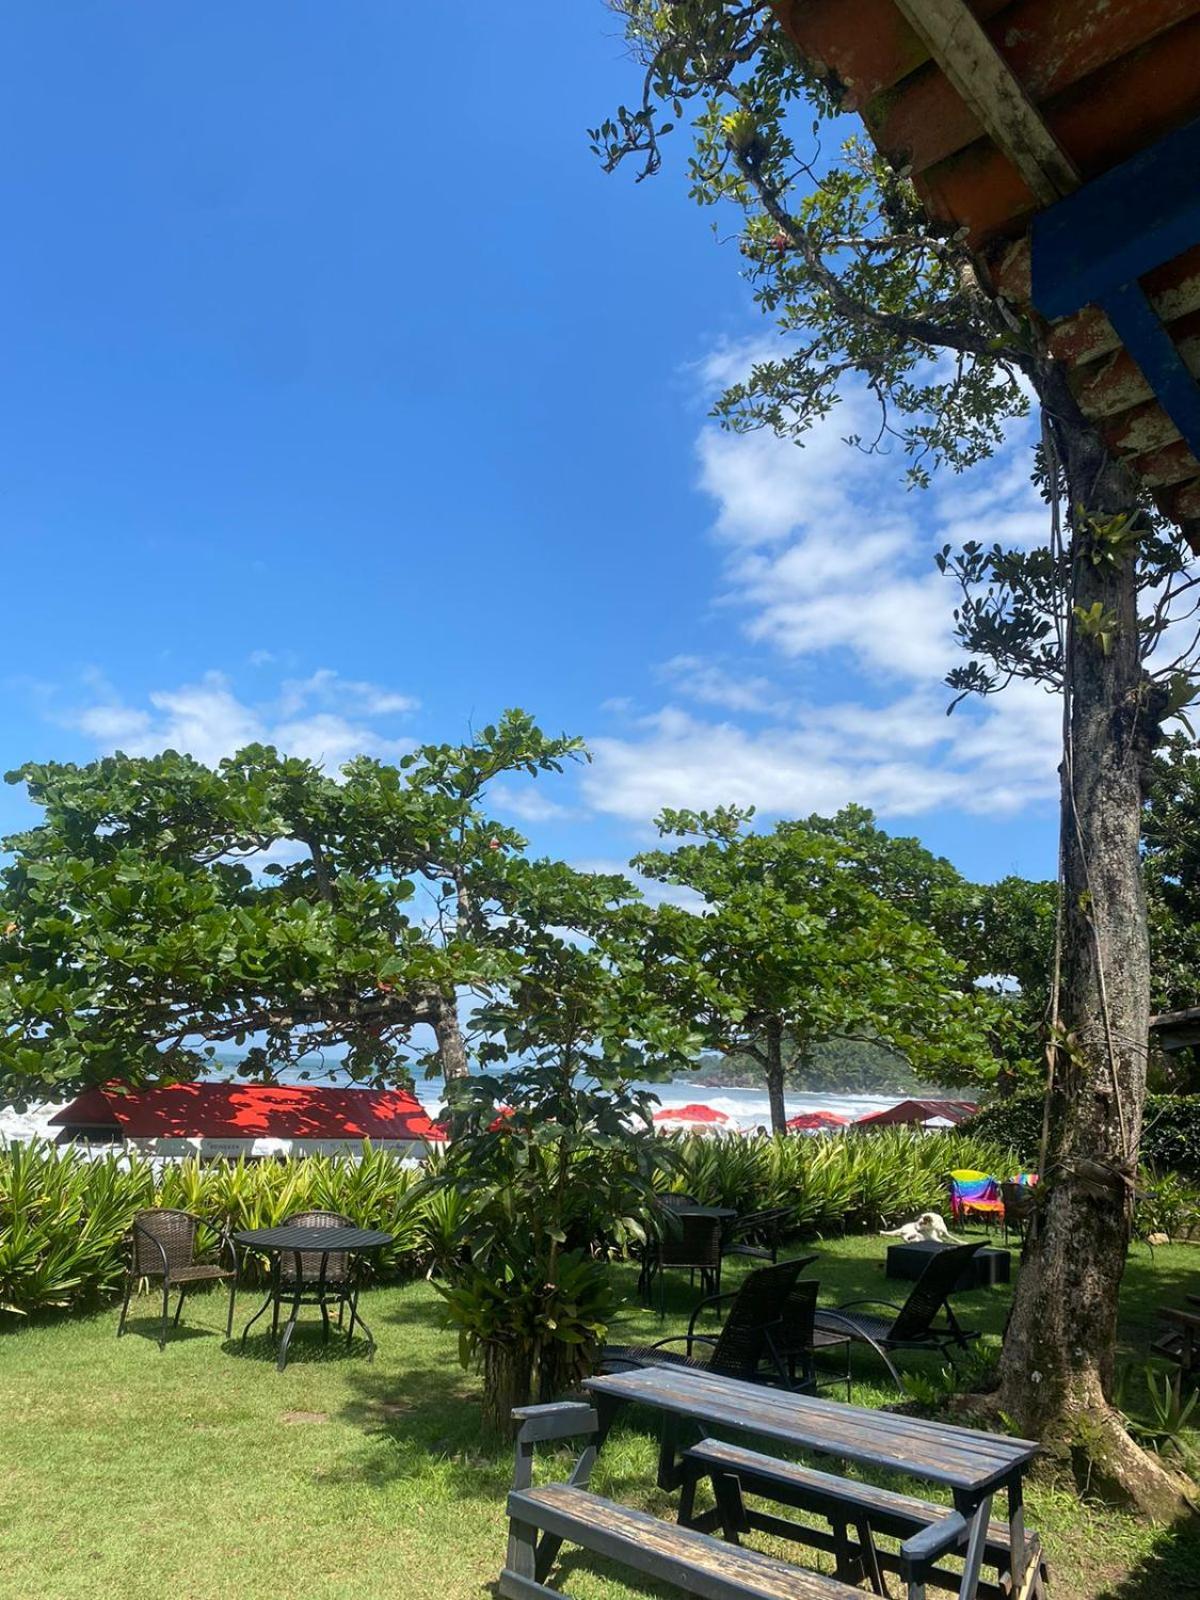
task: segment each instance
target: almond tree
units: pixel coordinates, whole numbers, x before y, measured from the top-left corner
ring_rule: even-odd
[[[583,752],[578,738],[545,736],[524,713],[513,710],[466,744],[425,745],[392,765],[359,757],[334,778],[310,762],[252,745],[212,769],[171,750],[151,759],[116,755],[87,765],[31,764],[9,775],[44,813],[41,823],[3,842],[12,857],[0,873],[0,1100],[56,1098],[89,1084],[195,1078],[221,1043],[251,1044],[241,1071],[266,1077],[297,1064],[306,1076],[329,1050],[342,1068],[363,1082],[403,1082],[423,1056],[413,1037],[423,1025],[436,1037],[435,1064],[448,1080],[465,1074],[469,1064],[458,1009],[463,992],[489,993],[518,967],[522,956],[497,911],[512,871],[523,869],[524,838],[492,817],[485,803],[489,784],[504,773],[549,773]]]
[[[659,171],[662,139],[685,111],[696,113],[689,173],[695,199],[739,214],[743,270],[779,335],[780,355],[759,364],[719,400],[716,412],[731,429],[766,427],[794,441],[834,408],[847,383],[865,388],[878,404],[877,432],[849,442],[869,452],[885,443],[904,451],[910,483],[924,484],[938,467],[962,471],[988,455],[1034,396],[1042,425],[1036,470],[1047,500],[1048,540],[1033,551],[1008,551],[998,542],[942,553],[963,588],[958,631],[972,658],[951,675],[955,694],[996,692],[1016,677],[1030,678],[1063,697],[1060,916],[1047,1045],[1049,1114],[1042,1225],[1022,1265],[1003,1354],[999,1403],[1007,1414],[1148,1510],[1169,1513],[1179,1506],[1178,1487],[1159,1462],[1135,1447],[1111,1403],[1119,1289],[1129,1240],[1146,1075],[1150,959],[1138,840],[1150,758],[1166,720],[1194,694],[1194,661],[1189,651],[1162,668],[1148,660],[1192,578],[1173,530],[1159,527],[1134,483],[1077,405],[1062,369],[1048,354],[1038,330],[993,296],[960,236],[927,220],[911,182],[855,138],[839,146],[834,92],[796,58],[767,0],[612,0],[642,71],[637,100],[592,131],[593,146],[608,169],[634,162],[641,178]]]
[[[845,864],[845,843],[814,833],[800,823],[783,822],[769,833],[748,831],[753,813],[730,807],[711,812],[666,811],[657,822],[661,833],[686,840],[671,849],[645,852],[633,864],[647,878],[691,891],[702,903],[695,912],[665,903],[646,924],[644,971],[649,993],[671,1001],[678,1015],[699,1029],[708,1048],[758,1061],[768,1089],[772,1132],[786,1131],[784,1088],[789,1057],[800,1059],[813,1044],[832,1038],[862,1038],[894,1047],[917,1069],[945,1081],[976,1080],[987,1068],[993,1007],[990,996],[962,984],[963,969],[925,928],[863,886]]]

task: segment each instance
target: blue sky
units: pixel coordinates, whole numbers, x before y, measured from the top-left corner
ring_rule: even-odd
[[[761,436],[731,440],[705,420],[715,390],[743,370],[766,336],[737,266],[685,193],[683,139],[657,181],[602,175],[584,131],[636,91],[637,73],[601,0],[544,0],[415,8],[382,3],[16,4],[7,11],[0,64],[3,386],[0,396],[0,526],[7,594],[0,763],[181,746],[208,760],[261,736],[334,765],[359,748],[386,755],[424,738],[453,738],[512,704],[590,740],[591,767],[500,799],[539,847],[587,864],[621,862],[647,841],[658,805],[757,802],[765,815],[802,815],[857,799],[978,876],[1053,872],[1056,706],[1035,692],[943,717],[953,591],[932,569],[931,551],[949,538],[1040,536],[1022,429],[994,463],[918,497],[904,492],[899,461],[863,458],[843,445],[859,401],[801,450]],[[0,790],[0,830],[29,818],[17,790]]]

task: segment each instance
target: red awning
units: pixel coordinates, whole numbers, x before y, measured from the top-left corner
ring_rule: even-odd
[[[867,1114],[857,1119],[855,1126],[880,1126],[906,1124],[922,1124],[934,1118],[942,1118],[956,1125],[975,1113],[978,1108],[975,1103],[953,1100],[906,1100],[886,1110]]]
[[[376,1090],[295,1085],[254,1085],[234,1083],[190,1083],[156,1087],[124,1093],[113,1087],[87,1091],[49,1120],[56,1126],[117,1129],[128,1138],[168,1138],[253,1139],[263,1137],[298,1140],[442,1141],[445,1132],[432,1122],[414,1096],[402,1090]]]

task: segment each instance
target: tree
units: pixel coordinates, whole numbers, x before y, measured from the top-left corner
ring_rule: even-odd
[[[432,1028],[447,1079],[468,1070],[457,1000],[466,989],[487,994],[521,959],[495,912],[511,872],[519,871],[525,840],[489,816],[487,786],[502,773],[556,771],[583,748],[577,738],[548,738],[516,710],[466,744],[424,746],[393,766],[360,757],[332,778],[312,763],[252,745],[213,770],[172,750],[151,759],[118,755],[86,765],[29,765],[8,778],[24,782],[45,820],[5,842],[13,857],[0,876],[0,1096],[19,1103],[105,1082],[193,1078],[206,1068],[218,1043],[252,1041],[242,1070],[265,1077],[331,1050],[345,1050],[344,1069],[363,1082],[405,1079],[419,1026]]]
[[[851,804],[829,818],[810,816],[804,825],[813,832],[845,842],[840,865],[862,884],[934,933],[940,943],[961,965],[962,987],[987,986],[997,1001],[991,1039],[992,1059],[985,1071],[984,1084],[1006,1094],[1042,1071],[1042,1039],[1047,1008],[1057,903],[1057,885],[1010,875],[991,884],[976,884],[965,878],[949,861],[930,852],[915,837],[893,836],[877,826],[870,810]]]
[[[1200,756],[1193,741],[1180,734],[1174,736],[1155,759],[1144,829],[1145,876],[1151,918],[1153,1002],[1156,1011],[1182,1010],[1200,1004]]]
[[[465,1198],[470,1218],[463,1256],[450,1265],[442,1290],[451,1322],[459,1329],[462,1360],[483,1364],[485,1423],[494,1430],[508,1431],[513,1407],[560,1395],[589,1372],[618,1302],[598,1246],[642,1236],[655,1173],[672,1154],[651,1128],[652,1096],[631,1086],[634,1079],[660,1078],[689,1063],[699,1041],[693,1026],[649,995],[641,950],[644,922],[629,882],[618,876],[579,873],[557,862],[524,863],[509,877],[504,913],[522,959],[505,984],[475,1014],[481,1064],[501,1069],[475,1074],[448,1086],[452,1138],[434,1186],[452,1189]]]
[[[711,1049],[751,1057],[765,1074],[773,1132],[785,1130],[784,1084],[788,1073],[818,1041],[836,1037],[863,1037],[893,1046],[915,1067],[948,1081],[977,1073],[988,1053],[985,1034],[990,1010],[985,996],[960,986],[961,969],[927,930],[862,886],[844,866],[842,842],[819,836],[797,823],[781,823],[769,833],[748,832],[750,813],[731,807],[712,813],[666,811],[657,823],[661,833],[698,841],[639,855],[634,864],[647,878],[693,891],[704,903],[700,913],[664,904],[647,927],[647,982],[684,1017],[693,1018]]]
[[[878,433],[859,447],[899,442],[918,485],[938,466],[965,469],[994,449],[1005,425],[1035,395],[1043,421],[1036,469],[1048,503],[1047,545],[1017,552],[974,543],[941,558],[962,586],[958,632],[972,659],[950,676],[955,693],[992,693],[1021,676],[1063,696],[1060,878],[1062,891],[1047,1051],[1050,1085],[1042,1225],[1023,1262],[1002,1357],[1000,1403],[1007,1414],[1148,1510],[1172,1514],[1180,1505],[1178,1486],[1161,1465],[1135,1446],[1111,1404],[1118,1294],[1128,1248],[1147,1065],[1149,955],[1138,837],[1150,757],[1165,720],[1195,693],[1191,655],[1152,669],[1147,660],[1193,582],[1175,533],[1157,525],[1138,489],[1079,407],[1039,330],[991,292],[963,238],[928,220],[907,177],[853,138],[831,157],[822,152],[818,125],[836,115],[838,92],[793,53],[769,0],[612,0],[644,69],[640,101],[592,131],[594,147],[609,170],[632,158],[643,177],[659,170],[661,141],[690,102],[698,106],[691,192],[704,206],[726,201],[743,215],[740,245],[747,276],[787,347],[726,393],[716,411],[730,428],[766,427],[795,440],[835,406],[846,382],[863,386],[879,404]]]

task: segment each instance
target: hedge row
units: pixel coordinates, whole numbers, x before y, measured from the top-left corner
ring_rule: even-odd
[[[377,1261],[384,1276],[405,1276],[437,1269],[470,1245],[473,1228],[471,1196],[459,1190],[430,1186],[384,1151],[368,1149],[361,1158],[313,1156],[259,1163],[182,1161],[156,1172],[140,1158],[117,1154],[91,1162],[69,1150],[34,1142],[0,1150],[0,1311],[17,1315],[93,1304],[120,1292],[126,1260],[125,1238],[135,1211],[154,1204],[192,1211],[210,1225],[201,1245],[214,1243],[219,1230],[272,1226],[300,1209],[327,1208],[395,1234],[395,1242]],[[778,1205],[792,1209],[795,1233],[806,1235],[879,1228],[929,1209],[946,1210],[945,1173],[958,1165],[1012,1171],[1014,1158],[1001,1148],[958,1134],[927,1135],[891,1130],[861,1137],[664,1141],[663,1153],[680,1158],[660,1180],[705,1202],[733,1205],[741,1214]],[[594,1241],[601,1249],[617,1249],[616,1235]]]

